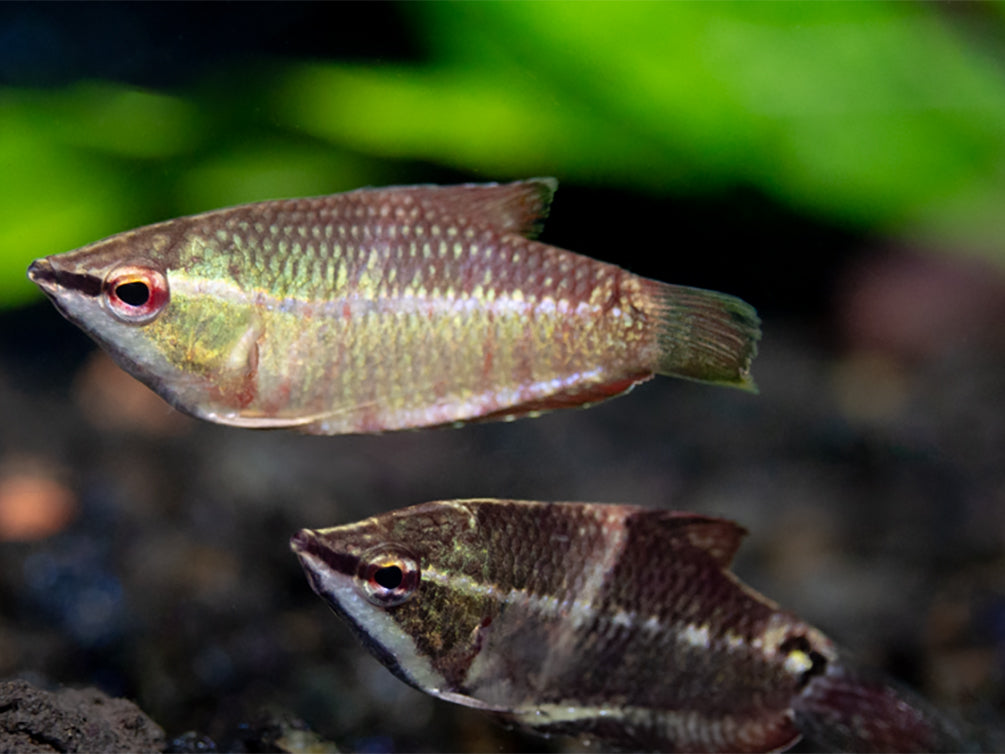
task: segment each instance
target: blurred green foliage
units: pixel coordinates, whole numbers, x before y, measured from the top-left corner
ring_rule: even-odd
[[[876,3],[419,3],[402,6],[431,61],[419,67],[305,62],[219,77],[192,91],[170,95],[109,83],[85,82],[55,91],[0,90],[0,305],[11,305],[35,295],[23,272],[32,258],[65,250],[144,222],[256,199],[321,193],[397,181],[396,159],[425,160],[466,171],[490,180],[549,174],[583,183],[680,195],[750,185],[803,212],[880,233],[917,237],[947,248],[969,249],[1005,261],[1005,80],[990,28],[1001,34],[1001,5],[977,6],[978,20],[938,4]]]

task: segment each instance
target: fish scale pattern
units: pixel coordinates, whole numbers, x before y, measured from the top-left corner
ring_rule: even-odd
[[[396,646],[399,660],[410,665],[412,682],[435,694],[449,693],[451,700],[496,710],[540,732],[591,733],[608,742],[629,748],[719,751],[758,751],[785,747],[800,736],[793,722],[793,700],[802,688],[810,650],[822,658],[834,658],[834,648],[825,636],[738,582],[727,570],[743,530],[721,519],[619,505],[475,500],[431,503],[378,516],[360,524],[298,534],[294,546],[318,591],[338,611],[352,611],[372,642]],[[351,553],[365,560],[374,542],[407,550],[422,564],[418,593],[390,609],[360,607],[358,571],[334,572],[323,564],[330,553]]]
[[[760,330],[753,310],[737,298],[645,280],[612,265],[532,240],[557,185],[549,178],[500,185],[420,186],[362,190],[320,198],[271,201],[205,213],[131,231],[33,264],[31,274],[64,312],[107,347],[120,364],[176,406],[205,419],[243,427],[291,427],[322,434],[372,432],[532,415],[552,409],[585,405],[623,393],[658,372],[745,386]],[[129,279],[158,286],[156,300],[135,318],[125,302],[109,301],[108,275],[126,268]]]
[[[245,260],[236,286],[250,292],[264,333],[258,339],[257,401],[263,413],[274,415],[282,411],[318,416],[325,431],[369,431],[413,424],[442,424],[540,401],[565,391],[584,391],[611,381],[611,364],[633,375],[644,372],[647,349],[644,317],[630,318],[646,306],[638,286],[625,285],[635,299],[621,301],[623,270],[491,228],[479,228],[431,211],[423,215],[418,205],[404,206],[392,196],[375,206],[352,196],[290,202],[254,219],[241,217],[255,210],[235,209],[211,238],[219,245],[215,253]]]

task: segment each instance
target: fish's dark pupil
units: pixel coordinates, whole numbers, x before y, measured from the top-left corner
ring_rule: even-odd
[[[373,576],[375,582],[382,587],[386,589],[393,590],[399,587],[403,583],[404,575],[401,568],[395,565],[391,565],[377,569]]]
[[[149,300],[150,296],[150,291],[149,287],[145,282],[135,281],[117,285],[115,288],[115,294],[119,299],[129,306],[138,307],[145,305]]]

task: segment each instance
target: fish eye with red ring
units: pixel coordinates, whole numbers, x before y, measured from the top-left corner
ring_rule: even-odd
[[[114,269],[106,278],[102,294],[103,301],[107,309],[119,320],[129,324],[145,324],[156,318],[168,303],[170,297],[166,276],[159,270],[153,267],[138,265],[125,265]]]
[[[357,576],[357,584],[364,597],[372,604],[383,607],[390,607],[402,604],[412,597],[418,588],[420,579],[420,569],[418,560],[403,548],[379,546],[368,551],[361,556]]]

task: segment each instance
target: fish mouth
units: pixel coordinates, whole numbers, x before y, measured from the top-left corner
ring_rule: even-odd
[[[93,275],[78,273],[56,267],[47,257],[32,262],[27,271],[28,278],[51,297],[55,297],[59,290],[71,290],[87,296],[94,297],[100,295],[103,285],[101,279]]]
[[[30,265],[27,271],[27,275],[30,280],[48,293],[52,289],[57,285],[55,272],[51,264],[47,258],[34,260]]]
[[[291,548],[298,558],[312,585],[318,593],[322,594],[317,587],[326,576],[355,576],[359,567],[359,557],[348,553],[338,551],[324,541],[321,533],[313,530],[303,529],[292,536],[290,542]]]
[[[309,552],[317,543],[317,538],[313,531],[308,529],[302,529],[293,535],[290,540],[290,546],[294,553],[299,557]]]
[[[326,575],[330,572],[325,560],[326,549],[320,542],[316,533],[312,530],[304,529],[291,536],[290,547],[296,555],[312,590],[324,599],[328,599],[326,587]]]

